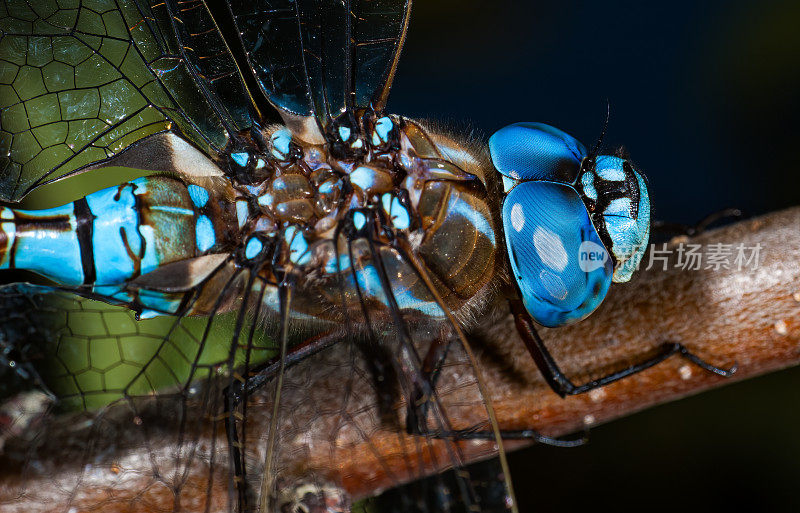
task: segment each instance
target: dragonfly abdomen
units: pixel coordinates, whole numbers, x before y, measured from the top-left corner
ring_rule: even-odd
[[[0,268],[30,270],[51,280],[60,286],[73,287],[83,286],[98,287],[122,285],[163,265],[209,253],[228,251],[236,244],[239,224],[235,221],[236,212],[206,189],[195,185],[187,185],[178,179],[162,176],[141,178],[93,193],[74,202],[44,210],[20,210],[3,207],[0,211]]]

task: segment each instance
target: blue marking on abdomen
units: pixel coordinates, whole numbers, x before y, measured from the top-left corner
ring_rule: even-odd
[[[93,223],[92,240],[96,272],[96,284],[101,285],[121,283],[134,275],[135,267],[132,255],[136,258],[142,254],[142,241],[139,231],[139,215],[136,209],[136,200],[133,192],[135,185],[126,185],[102,190],[85,197],[90,209],[95,218]]]
[[[76,231],[76,222],[73,202],[65,205],[45,210],[17,210],[18,214],[28,217],[29,221],[19,220],[14,232],[16,243],[13,248],[14,252],[13,259],[14,268],[27,269],[52,279],[62,285],[82,285],[84,278],[80,245]],[[69,229],[60,229],[43,225],[33,230],[19,230],[18,228],[27,224],[36,225],[36,218],[48,219],[52,217],[67,217]],[[2,263],[2,267],[8,268],[11,254]],[[4,223],[4,229],[9,228],[8,223]]]

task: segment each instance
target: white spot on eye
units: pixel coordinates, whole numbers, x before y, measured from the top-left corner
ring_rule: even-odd
[[[517,232],[521,232],[524,227],[525,223],[525,218],[524,213],[522,207],[519,203],[513,205],[511,212],[511,223],[513,227]]]
[[[589,394],[590,399],[594,402],[599,402],[603,400],[607,395],[607,394],[603,388],[597,388],[590,391]]]
[[[566,298],[568,292],[561,278],[552,272],[545,269],[542,269],[539,275],[539,279],[542,286],[553,298],[562,301]]]
[[[513,179],[519,180],[520,178],[520,174],[515,170],[513,170],[509,172],[510,177],[515,178]]]
[[[684,364],[686,365],[682,365],[679,369],[679,374],[682,380],[688,380],[691,378],[692,374],[692,370],[689,365]]]
[[[788,333],[788,326],[785,320],[780,320],[774,324],[774,328],[778,334],[783,335],[787,335]]]
[[[566,268],[569,259],[560,236],[546,228],[538,226],[534,232],[533,237],[533,243],[539,257],[544,264],[554,270],[561,272]]]

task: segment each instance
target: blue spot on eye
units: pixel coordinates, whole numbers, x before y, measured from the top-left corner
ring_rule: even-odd
[[[281,160],[285,159],[288,154],[289,154],[292,137],[291,132],[287,129],[281,129],[272,134],[271,139],[271,143],[273,147],[272,155]]]
[[[213,224],[207,216],[203,215],[197,219],[196,228],[196,243],[199,251],[204,252],[211,248],[215,243],[215,234]]]
[[[249,154],[246,152],[235,153],[231,154],[231,158],[240,166],[245,167],[249,160]]]
[[[251,259],[255,258],[258,254],[260,254],[263,248],[263,243],[256,237],[252,237],[248,242],[245,249],[245,256],[247,259]]]
[[[205,206],[209,199],[209,192],[205,189],[196,185],[191,184],[187,186],[190,197],[193,203],[197,208],[201,208]]]
[[[341,126],[338,130],[339,135],[342,141],[346,141],[345,142],[349,140],[351,135],[351,130],[350,128],[345,126]]]
[[[387,116],[377,119],[375,126],[375,131],[382,142],[388,142],[389,133],[393,128],[393,123],[391,119]]]
[[[365,225],[367,220],[365,215],[362,212],[358,211],[353,214],[353,222],[356,230],[361,230]]]

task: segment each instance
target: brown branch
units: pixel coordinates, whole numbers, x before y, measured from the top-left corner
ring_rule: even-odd
[[[558,436],[713,387],[796,364],[800,358],[800,206],[710,232],[690,241],[701,245],[706,256],[712,243],[761,247],[757,269],[677,270],[674,250],[666,272],[659,267],[641,272],[630,284],[614,286],[602,307],[588,320],[568,328],[542,331],[545,341],[564,371],[577,382],[618,370],[652,353],[665,341],[682,342],[701,357],[722,367],[738,363],[738,373],[731,379],[716,377],[677,357],[639,374],[583,396],[560,399],[546,386],[517,335],[510,316],[470,335],[502,429],[535,428],[548,435]],[[283,397],[287,423],[280,425],[282,465],[289,468],[325,470],[331,479],[342,483],[354,497],[361,497],[409,478],[402,445],[414,442],[394,429],[376,427],[373,397],[367,387],[353,389],[348,415],[369,417],[369,432],[329,434],[343,412],[324,407],[339,400],[341,376],[349,373],[346,346],[341,344],[293,369]],[[102,503],[103,511],[145,511],[169,506],[174,499],[169,463],[175,459],[166,436],[161,444],[154,436],[145,455],[117,448],[113,456],[95,458],[89,480],[74,481],[85,470],[51,464],[41,450],[37,456],[42,470],[39,476],[3,476],[0,482],[0,511],[63,511],[67,500],[80,511]],[[217,462],[210,496],[206,496],[209,466],[199,463],[190,466],[187,478],[180,477],[182,508],[202,511],[209,497],[212,510],[226,508],[228,495],[227,470],[219,462],[224,461],[226,441],[223,429],[205,434],[194,456],[198,463],[214,454]],[[465,419],[485,416],[481,404],[458,384],[464,379],[445,368],[442,383],[453,385],[447,399]],[[258,450],[264,444],[269,407],[249,407],[252,461],[264,461]],[[490,444],[470,442],[463,445],[468,458],[484,457]],[[440,462],[444,460],[443,444],[438,444]],[[152,475],[154,465],[160,472],[158,480]],[[266,402],[272,390],[263,391]],[[98,447],[94,454],[106,454]]]

